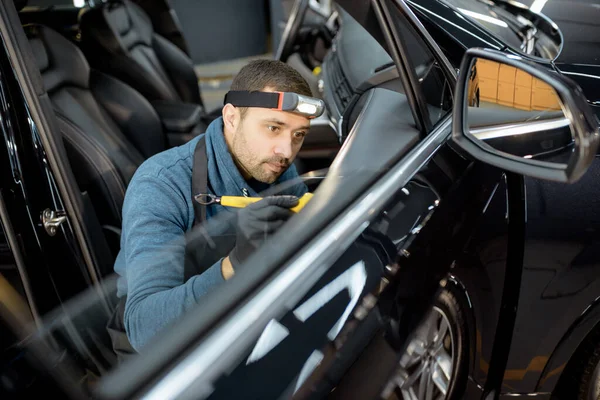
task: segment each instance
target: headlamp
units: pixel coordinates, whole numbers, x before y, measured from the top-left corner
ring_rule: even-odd
[[[229,91],[225,97],[224,104],[230,103],[237,107],[258,107],[297,113],[305,116],[311,119],[318,117],[324,113],[324,102],[320,99],[306,96],[291,92],[273,92],[251,91]]]

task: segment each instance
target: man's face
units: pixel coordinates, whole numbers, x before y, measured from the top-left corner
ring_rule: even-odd
[[[250,107],[239,122],[232,141],[232,152],[243,173],[261,182],[272,184],[284,173],[294,160],[303,143],[305,137],[309,129],[309,118],[290,112]]]

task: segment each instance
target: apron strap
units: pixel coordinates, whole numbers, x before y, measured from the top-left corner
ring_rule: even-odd
[[[208,268],[230,252],[235,245],[235,231],[230,229],[231,221],[223,221],[223,224],[227,224],[228,230],[221,227],[221,231],[218,235],[213,232],[209,233],[207,229],[207,206],[202,205],[193,199],[193,196],[199,193],[208,193],[208,157],[207,157],[205,136],[202,136],[199,140],[194,151],[194,155],[192,175],[192,198],[195,216],[193,225],[195,228],[195,233],[186,239],[186,243],[184,263],[184,283],[193,276],[201,274]]]
[[[195,194],[202,193],[207,193],[208,185],[208,159],[206,151],[206,147],[205,134],[198,141],[194,153],[192,176],[192,199]],[[206,206],[202,205],[196,201],[193,200],[193,204],[195,217],[193,225],[199,225],[207,221],[206,210]]]

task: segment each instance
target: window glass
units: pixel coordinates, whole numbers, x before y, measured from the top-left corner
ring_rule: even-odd
[[[410,64],[420,84],[421,91],[428,106],[429,116],[432,125],[434,125],[452,109],[452,86],[446,77],[441,66],[420,35],[415,30],[397,6],[395,0],[387,0],[393,22],[408,54]]]
[[[508,45],[514,48],[520,48],[522,44],[518,32],[517,18],[514,16],[507,21],[506,17],[511,16],[500,7],[493,6],[493,3],[486,3],[474,0],[446,0],[462,14],[468,18],[476,21],[485,27],[485,29],[493,33],[503,40]],[[501,14],[498,13],[500,10]]]
[[[513,50],[551,60],[558,56],[562,40],[558,27],[550,25],[547,18],[537,18],[534,13],[523,12],[523,7],[506,2],[486,2],[475,0],[445,0],[451,5],[464,17],[484,27],[485,30],[498,38]],[[542,8],[545,2],[541,2]]]
[[[310,384],[322,374],[348,369],[357,350],[349,339],[354,335],[359,338],[375,334],[378,324],[359,331],[358,327],[388,283],[389,266],[396,264],[398,254],[409,247],[415,236],[427,222],[439,203],[440,188],[434,188],[425,178],[418,176],[391,196],[369,224],[365,224],[354,240],[344,244],[329,240],[330,245],[340,246],[340,256],[333,262],[316,269],[315,282],[299,300],[288,296],[287,312],[260,325],[254,321],[252,328],[258,333],[247,332],[251,339],[242,351],[236,352],[235,357],[225,349],[222,355],[231,361],[230,368],[210,385],[210,393],[203,392],[204,382],[192,385],[197,398],[220,399],[243,398],[290,398],[292,394],[305,390],[313,390]],[[74,299],[62,309],[45,317],[52,331],[44,331],[37,335],[45,338],[49,333],[59,334],[55,347],[65,353],[64,365],[71,368],[70,372],[89,390],[99,389],[105,395],[116,380],[96,381],[95,375],[114,373],[111,378],[133,376],[131,368],[140,368],[139,364],[121,365],[112,357],[102,358],[111,352],[105,346],[107,338],[101,338],[105,325],[102,315],[102,303],[96,291],[91,290]],[[226,235],[224,227],[235,222],[237,214],[233,210],[217,216],[195,229],[185,238],[188,246],[195,249],[219,251]],[[180,319],[165,322],[161,332],[139,349],[139,353],[154,354],[160,342],[154,340],[175,339],[181,334],[180,327],[202,314],[202,301],[197,305],[189,308]],[[165,268],[177,259],[172,253],[180,243],[164,243],[163,248],[146,267],[153,263]],[[186,268],[197,269],[193,273],[202,278],[206,265],[192,252],[186,260]],[[220,282],[204,295],[207,299],[227,290],[228,282]],[[116,280],[114,276],[104,280],[103,287],[110,293],[114,293]],[[246,279],[252,274],[246,270],[231,278],[231,283],[240,278]],[[318,388],[325,396],[332,388],[326,380]],[[260,272],[261,264],[253,263],[244,267]],[[325,260],[314,259],[316,267]],[[131,355],[128,360],[133,361],[140,355]],[[310,188],[314,188],[314,183],[305,179]],[[71,347],[74,342],[82,343],[79,347]],[[190,355],[191,347],[183,354]]]
[[[58,351],[71,354],[86,377],[77,379],[91,386],[96,385],[96,378],[117,367],[120,359],[135,358],[137,353],[156,354],[156,340],[177,340],[181,332],[177,328],[210,310],[227,310],[236,306],[240,299],[231,290],[252,284],[250,291],[268,283],[291,256],[281,256],[268,267],[265,260],[290,244],[280,241],[279,230],[297,232],[310,237],[294,236],[301,246],[313,241],[332,220],[341,217],[354,200],[371,189],[372,185],[418,141],[419,132],[410,132],[411,123],[375,133],[369,125],[357,128],[351,141],[338,153],[340,143],[334,132],[328,131],[332,121],[312,121],[309,130],[303,125],[293,132],[294,138],[305,138],[294,167],[301,176],[269,187],[252,179],[241,191],[246,195],[227,199],[229,187],[211,181],[206,191],[219,208],[206,209],[210,219],[192,226],[195,221],[161,221],[163,225],[150,229],[142,220],[149,214],[159,215],[163,210],[154,208],[170,202],[188,205],[183,198],[201,193],[180,193],[171,187],[150,193],[131,219],[139,231],[149,235],[161,234],[143,248],[121,239],[120,266],[128,258],[138,257],[133,268],[117,270],[126,281],[116,282],[117,275],[102,282],[113,306],[118,292],[121,299],[107,326],[104,299],[94,289],[71,304],[67,318],[49,314],[48,321],[61,321],[52,326],[61,334]],[[409,240],[411,231],[419,228],[436,205],[437,196],[423,184],[413,184],[395,193],[385,211],[370,209],[371,221],[356,230],[358,238],[330,237],[325,245],[339,247],[341,255],[326,262],[332,266],[316,275],[308,292],[299,299],[289,300],[286,313],[265,323],[243,355],[232,361],[232,369],[215,384],[214,398],[245,398],[231,391],[269,390],[273,392],[258,398],[275,398],[274,393],[292,393],[299,389],[313,371],[327,359],[347,324],[355,318],[354,313],[368,295],[376,295],[381,288],[385,268]],[[433,57],[420,38],[405,27],[412,61],[431,110],[429,114],[435,124],[451,106],[450,90],[445,91],[445,79]],[[308,217],[291,212],[291,218],[274,227],[269,218],[246,220],[242,230],[243,212],[255,201],[270,195],[297,194],[306,192],[324,205],[319,214]],[[110,328],[117,319],[131,336],[136,352],[114,356],[110,337],[116,332]],[[272,139],[282,123],[262,123],[251,131],[260,137],[242,148]],[[294,160],[258,161],[262,172],[280,172]],[[232,258],[233,246],[238,246],[247,262],[236,262],[233,276],[226,272],[224,261]],[[400,91],[386,86],[380,90],[394,100],[405,97]],[[343,66],[358,65],[365,51],[351,52],[355,58],[343,61]],[[351,35],[350,46],[370,47],[362,39]],[[162,228],[170,224],[188,232],[185,236]],[[382,120],[381,108],[367,111]],[[262,250],[262,259],[252,259],[256,252]],[[251,121],[254,113],[251,109],[245,116]],[[390,117],[399,110],[393,109],[383,117]],[[230,149],[224,138],[220,148]],[[305,228],[316,223],[324,224],[318,228]],[[229,172],[237,167],[232,158]],[[187,334],[199,335],[188,326]],[[158,179],[148,177],[151,184],[156,184]],[[201,214],[186,208],[192,216]],[[51,4],[33,1],[30,5]],[[410,134],[414,134],[414,140],[405,140]],[[218,327],[214,322],[205,329]],[[124,369],[123,376],[133,376]],[[274,384],[265,388],[265,381]],[[379,44],[382,40],[371,34]],[[333,140],[325,142],[328,134]]]
[[[375,333],[376,325],[357,334],[357,327],[386,285],[386,267],[395,263],[398,253],[409,245],[413,233],[418,231],[426,222],[436,205],[439,198],[427,183],[415,179],[396,193],[375,219],[342,254],[300,301],[290,304],[290,310],[281,318],[271,320],[256,341],[249,347],[233,372],[219,381],[209,399],[252,398],[288,398],[302,390],[302,385],[310,380],[311,374],[322,375],[327,371],[344,370],[349,367],[356,350],[349,337],[355,335],[370,335]],[[322,382],[317,386],[324,396],[333,388]]]
[[[348,338],[354,335],[373,335],[378,327],[376,323],[358,333],[357,328],[387,284],[386,267],[394,264],[399,253],[410,245],[411,241],[428,220],[439,201],[439,197],[426,181],[416,178],[391,197],[374,219],[358,233],[356,239],[346,244],[339,243],[341,256],[329,266],[318,267],[325,260],[318,258],[314,259],[315,282],[298,301],[293,295],[297,288],[292,289],[286,299],[286,312],[280,317],[266,321],[257,329],[258,321],[245,334],[252,338],[242,351],[230,351],[232,341],[221,355],[231,361],[231,367],[214,382],[198,382],[192,386],[198,393],[210,386],[210,393],[201,398],[216,399],[255,398],[288,398],[302,390],[313,390],[302,385],[311,383],[311,376],[348,368],[357,350]],[[233,215],[222,215],[209,221],[205,230],[199,228],[189,235],[187,242],[197,249],[217,249],[222,244],[221,229]],[[145,353],[156,351],[156,343],[150,342],[139,351]],[[326,381],[317,388],[325,395],[332,389]],[[186,319],[194,318],[200,307],[196,307],[185,314]],[[219,290],[227,290],[224,283],[206,295],[215,296]],[[168,262],[168,251],[155,261],[161,263]],[[241,271],[239,278],[235,275],[232,280],[249,277],[248,271]],[[172,337],[177,333],[167,327],[165,331]],[[259,263],[244,267],[259,270]],[[128,374],[126,366],[117,372]],[[191,268],[198,260],[191,259]],[[272,301],[283,301],[279,298]]]

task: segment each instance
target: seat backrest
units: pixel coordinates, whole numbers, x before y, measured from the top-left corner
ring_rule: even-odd
[[[154,32],[151,20],[141,7],[127,0],[112,0],[85,11],[80,17],[81,46],[92,66],[120,79],[137,90],[150,100],[166,100],[202,104],[198,80],[191,60],[188,55],[171,42]]]
[[[166,148],[166,138],[159,119],[151,105],[143,96],[123,83],[109,76],[91,70],[83,54],[76,45],[50,28],[39,25],[25,25],[25,29],[47,93],[55,110],[70,162],[81,191],[88,193],[101,224],[121,228],[121,211],[126,189],[136,169],[148,157]]]

